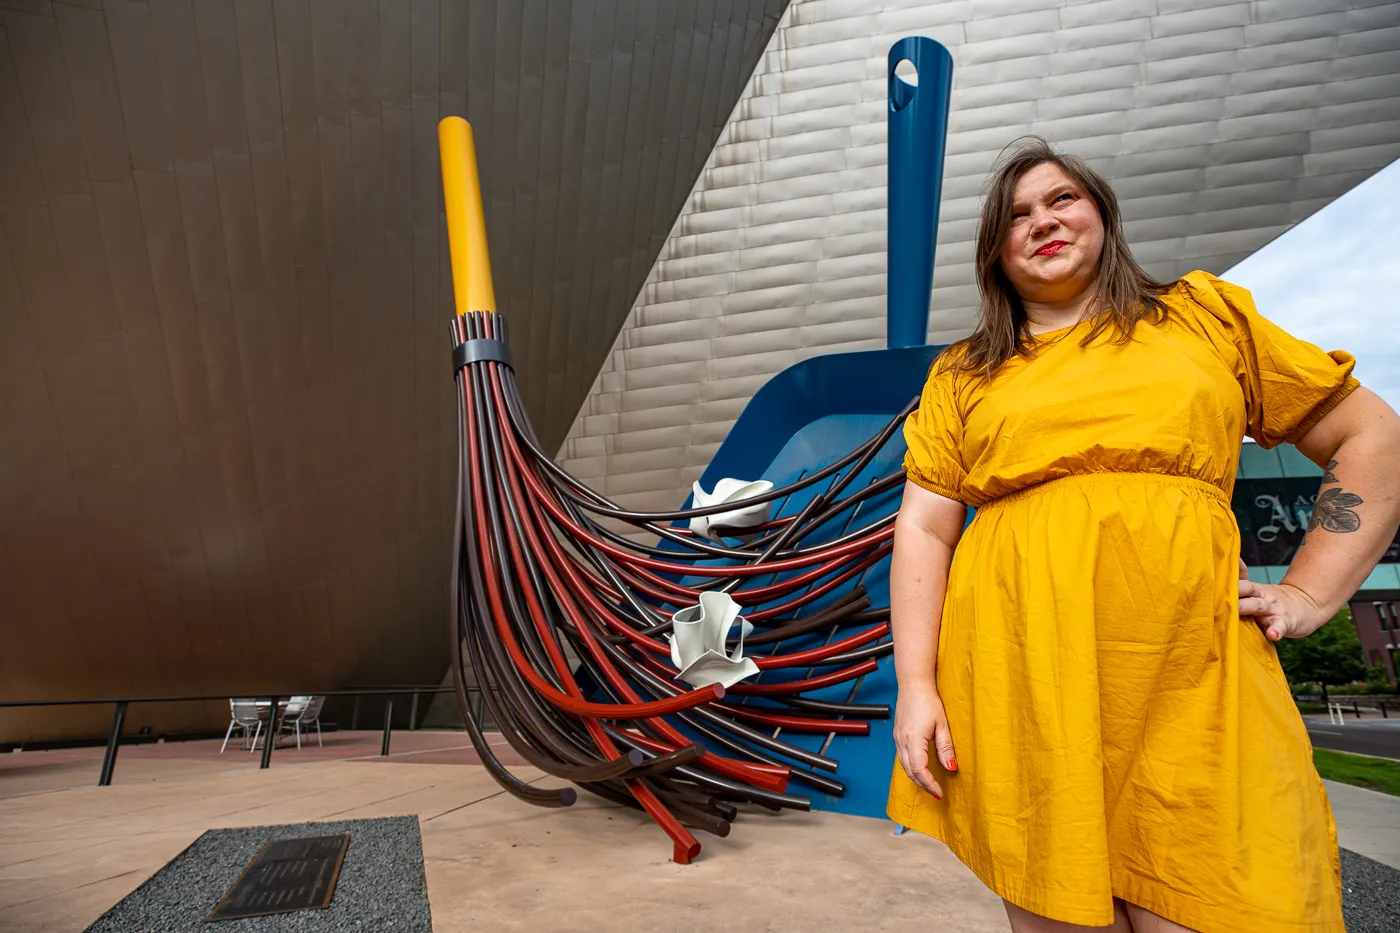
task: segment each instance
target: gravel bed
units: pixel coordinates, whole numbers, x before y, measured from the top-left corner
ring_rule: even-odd
[[[207,831],[184,851],[89,927],[86,933],[368,933],[432,933],[418,820],[413,815],[378,819],[325,822]],[[268,840],[347,833],[351,838],[331,904],[326,908],[209,923],[205,919]]]
[[[1348,933],[1396,933],[1400,928],[1400,871],[1350,851],[1341,849],[1344,915]]]

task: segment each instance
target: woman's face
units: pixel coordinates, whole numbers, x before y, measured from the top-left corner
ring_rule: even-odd
[[[1011,226],[1001,249],[1000,260],[1005,274],[1023,301],[1039,303],[1063,302],[1075,298],[1092,285],[1096,276],[1104,240],[1103,223],[1095,203],[1076,182],[1054,163],[1041,163],[1018,178],[1014,191]]]

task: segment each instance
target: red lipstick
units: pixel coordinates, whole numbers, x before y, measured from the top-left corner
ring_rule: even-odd
[[[1052,241],[1035,250],[1035,255],[1040,256],[1052,256],[1058,252],[1068,244],[1064,241]]]

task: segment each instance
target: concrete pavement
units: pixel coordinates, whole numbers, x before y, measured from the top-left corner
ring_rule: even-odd
[[[1323,781],[1337,824],[1339,845],[1400,871],[1400,797],[1330,781]]]
[[[410,731],[393,732],[390,757],[380,758],[382,733],[378,731],[328,731],[320,744],[312,737],[299,749],[284,742],[274,749],[271,764],[273,770],[315,762],[346,760],[425,764],[480,764],[464,731]],[[115,784],[131,784],[258,768],[260,756],[240,747],[235,739],[222,754],[219,739],[121,746],[112,777]],[[91,746],[70,749],[0,753],[0,798],[24,794],[93,786],[98,780],[104,747]],[[497,758],[514,767],[525,762],[498,734],[492,733],[489,739]]]
[[[706,852],[686,868],[669,862],[670,843],[646,816],[583,795],[572,809],[536,810],[501,792],[478,764],[412,764],[414,758],[465,757],[466,750],[431,747],[456,738],[424,735],[403,758],[297,763],[290,753],[271,769],[192,773],[179,766],[158,779],[154,770],[181,762],[133,756],[112,788],[91,787],[92,762],[54,759],[55,772],[42,781],[38,761],[0,771],[0,929],[42,933],[78,933],[209,828],[414,814],[420,821],[434,928],[440,933],[474,930],[688,931],[739,930],[1003,931],[1008,927],[999,901],[939,843],[915,833],[895,838],[892,823],[828,813],[744,813],[724,840],[701,835]],[[1400,871],[1400,798],[1327,782],[1342,847]],[[210,754],[226,767],[238,765],[215,749]],[[517,766],[520,777],[538,779],[540,772]]]
[[[825,813],[745,811],[727,838],[699,837],[706,850],[692,866],[671,863],[671,842],[645,815],[584,795],[568,810],[538,810],[503,793],[480,766],[326,761],[290,766],[0,797],[0,930],[30,933],[78,933],[196,839],[205,829],[414,814],[420,821],[432,918],[435,932],[562,930],[584,933],[755,931],[908,931],[986,933],[1008,929],[1002,904],[939,843],[921,836],[894,837],[888,821]],[[541,778],[537,770],[516,768],[526,780]]]

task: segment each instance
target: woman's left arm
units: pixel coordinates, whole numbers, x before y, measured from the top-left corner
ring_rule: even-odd
[[[1400,417],[1381,398],[1363,387],[1356,389],[1297,441],[1298,450],[1325,470],[1305,540],[1280,584],[1258,584],[1242,578],[1239,585],[1241,616],[1252,617],[1271,640],[1310,635],[1335,615],[1363,583],[1393,539],[1400,521]]]

